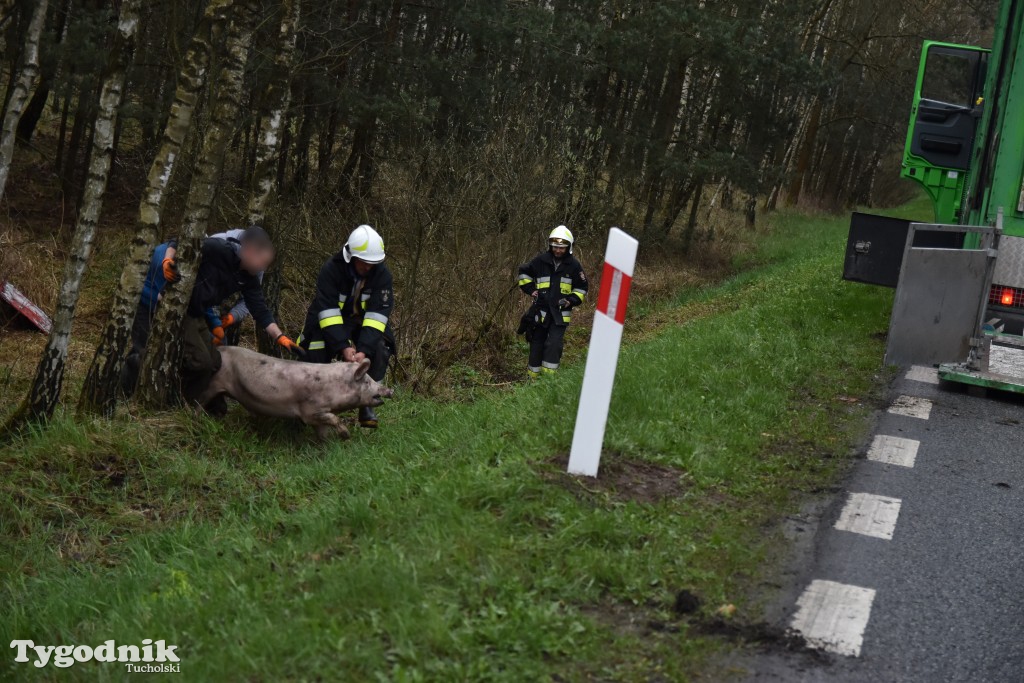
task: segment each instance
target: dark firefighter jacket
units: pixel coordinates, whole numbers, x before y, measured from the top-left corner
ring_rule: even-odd
[[[207,309],[218,306],[231,295],[241,292],[245,302],[254,319],[260,328],[265,328],[274,322],[274,317],[265,301],[259,277],[242,270],[237,250],[227,241],[215,238],[206,238],[202,243],[202,256],[194,288],[189,303],[187,311],[190,317],[203,318]]]
[[[526,295],[532,295],[534,291],[538,291],[538,322],[545,326],[550,319],[557,325],[568,325],[571,320],[571,309],[583,303],[587,293],[589,284],[581,264],[570,253],[557,264],[552,254],[548,251],[541,253],[528,263],[520,266],[518,284]],[[559,303],[562,299],[568,302],[568,308],[560,308]]]
[[[332,358],[353,342],[358,351],[372,355],[382,337],[393,347],[394,339],[389,321],[394,305],[393,278],[386,265],[378,263],[365,279],[359,278],[353,266],[345,262],[340,251],[323,265],[319,273],[315,296],[309,308],[300,344],[310,349],[325,348]]]

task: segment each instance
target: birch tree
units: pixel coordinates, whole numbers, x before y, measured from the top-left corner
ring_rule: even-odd
[[[203,17],[192,38],[185,55],[160,148],[151,166],[139,208],[135,236],[127,256],[127,263],[122,271],[108,320],[88,371],[79,404],[79,411],[107,415],[113,415],[120,386],[120,376],[151,255],[159,239],[162,213],[168,187],[184,142],[192,127],[193,116],[207,77],[213,47],[222,31],[232,0],[210,0]]]
[[[94,123],[93,142],[81,206],[77,219],[69,257],[65,266],[57,309],[45,351],[39,363],[29,395],[12,422],[32,421],[47,420],[52,416],[60,397],[72,325],[82,283],[91,253],[97,224],[100,218],[114,150],[114,136],[119,109],[123,101],[126,73],[133,54],[138,29],[141,0],[123,0],[107,68],[103,76],[97,117]]]
[[[274,73],[266,88],[265,99],[270,110],[261,120],[255,155],[256,160],[247,212],[249,225],[265,223],[267,203],[277,185],[277,171],[280,161],[282,123],[290,101],[290,85],[296,45],[296,38],[300,15],[300,0],[282,0],[282,15],[274,64]],[[280,298],[283,253],[278,258],[266,276],[263,283],[268,305],[276,316]],[[280,348],[261,330],[257,330],[258,345],[261,352],[280,356]]]
[[[300,16],[300,0],[282,0],[282,17],[274,66],[274,74],[268,85],[265,98],[269,108],[268,114],[261,119],[256,151],[256,161],[247,211],[249,225],[264,222],[267,202],[275,187],[280,153],[280,139],[283,119],[290,102],[290,80],[296,45],[296,33]]]
[[[149,407],[162,408],[177,404],[180,400],[180,368],[182,348],[180,331],[201,258],[200,245],[206,231],[226,152],[234,132],[238,116],[257,9],[255,2],[242,0],[235,7],[235,12],[227,32],[224,60],[213,87],[214,99],[210,120],[192,178],[178,245],[177,262],[181,280],[173,287],[166,290],[154,322],[149,345],[143,364],[137,393],[141,402]]]
[[[37,0],[27,30],[23,50],[23,57],[21,66],[13,82],[13,87],[9,95],[0,133],[0,199],[4,194],[12,160],[18,124],[26,104],[38,84],[40,71],[39,44],[47,12],[48,0]]]

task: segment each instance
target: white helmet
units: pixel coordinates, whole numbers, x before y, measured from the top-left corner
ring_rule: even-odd
[[[382,237],[371,226],[363,224],[356,228],[351,234],[343,250],[343,257],[346,263],[350,263],[353,257],[367,263],[376,264],[385,261],[385,251]]]
[[[549,236],[549,246],[560,246],[567,247],[570,254],[573,252],[574,238],[570,230],[566,226],[562,225],[553,229]]]

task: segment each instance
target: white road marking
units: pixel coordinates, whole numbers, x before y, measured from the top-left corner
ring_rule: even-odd
[[[906,375],[906,379],[934,385],[939,384],[938,369],[924,366],[912,366]]]
[[[901,505],[901,500],[894,498],[865,493],[851,493],[835,526],[836,530],[847,531],[881,539],[892,540]]]
[[[792,628],[802,634],[809,645],[840,655],[856,657],[860,655],[864,632],[868,622],[876,590],[822,580],[814,580],[797,601],[798,610],[791,623]]]
[[[889,407],[888,412],[892,414],[921,419],[928,420],[933,406],[932,400],[902,395],[896,398],[892,405]]]
[[[882,435],[877,435],[867,453],[868,459],[884,463],[906,467],[914,466],[920,443],[919,441],[897,437]]]

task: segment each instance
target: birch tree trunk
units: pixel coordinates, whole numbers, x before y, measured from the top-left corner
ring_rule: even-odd
[[[270,109],[266,116],[261,117],[255,152],[255,166],[252,178],[252,187],[247,209],[249,225],[265,223],[266,205],[276,186],[277,174],[276,170],[279,163],[282,122],[290,101],[290,82],[296,44],[296,37],[300,14],[300,0],[283,0],[279,40],[274,66],[274,74],[267,87],[265,100]],[[280,298],[282,254],[278,258],[264,279],[264,289],[270,311],[277,315]],[[257,330],[258,346],[261,352],[280,356],[280,347],[261,330]]]
[[[181,280],[165,292],[153,324],[149,346],[142,367],[137,394],[142,404],[155,408],[165,408],[180,403],[180,366],[182,354],[181,329],[201,257],[200,246],[206,231],[216,189],[224,163],[224,158],[237,122],[255,19],[258,7],[252,0],[242,0],[237,6],[227,33],[224,60],[213,86],[214,100],[209,124],[191,181],[178,247],[177,262]]]
[[[52,415],[60,397],[72,325],[82,282],[92,250],[92,244],[102,208],[113,156],[114,136],[119,109],[122,104],[127,70],[132,58],[138,29],[141,0],[123,0],[108,64],[103,78],[98,111],[94,126],[93,142],[88,164],[88,172],[69,256],[64,271],[57,309],[45,351],[39,365],[29,395],[12,422],[48,420]]]
[[[37,86],[39,78],[39,42],[46,16],[48,0],[37,0],[26,34],[22,64],[14,83],[3,118],[2,131],[0,135],[0,199],[4,194],[5,188],[13,156],[17,126],[25,106]]]
[[[262,117],[256,147],[256,161],[252,184],[252,189],[247,209],[249,224],[261,224],[265,219],[266,204],[274,189],[276,178],[276,168],[280,151],[280,137],[283,119],[290,102],[290,79],[296,44],[296,33],[299,21],[300,0],[283,0],[278,50],[275,56],[274,76],[267,86],[266,99],[270,110],[267,115]]]
[[[212,47],[220,33],[233,0],[211,0],[187,49],[160,148],[150,168],[146,188],[140,203],[135,236],[115,294],[110,316],[87,373],[79,403],[79,412],[112,415],[115,409],[120,383],[120,376],[150,259],[160,234],[161,217],[168,187],[184,142],[192,126],[193,114],[207,77]]]

